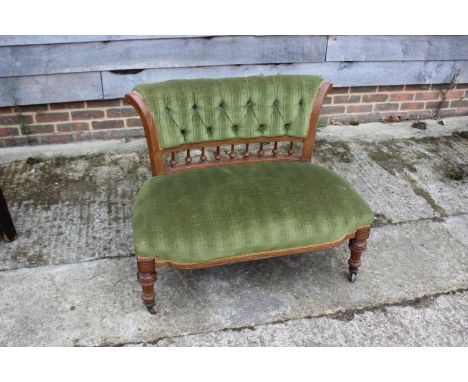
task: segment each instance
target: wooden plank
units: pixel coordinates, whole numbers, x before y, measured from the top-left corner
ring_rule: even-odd
[[[309,62],[323,62],[325,58],[326,44],[326,36],[232,36],[230,37],[207,37],[100,42],[91,42],[68,44],[37,45],[0,47],[0,77],[79,72],[126,69],[182,67],[225,65]]]
[[[403,61],[426,60],[468,60],[468,36],[329,36],[326,61]]]
[[[80,73],[31,76],[15,78],[0,78],[0,106],[12,106],[14,95],[18,98],[20,105],[37,104],[94,99],[101,99],[103,96],[102,92],[101,77],[99,72],[93,72],[91,73]]]
[[[320,75],[326,80],[333,83],[335,87],[416,84],[444,83],[449,81],[456,67],[461,67],[461,73],[458,79],[459,83],[468,82],[468,61],[431,61],[425,62],[418,61],[414,62],[371,62],[339,63],[335,62],[283,65],[252,65],[187,68],[148,69],[136,74],[119,75],[108,72],[102,72],[104,98],[117,98],[132,90],[135,85],[143,83],[160,82],[173,79],[209,78],[217,78],[262,75],[291,74],[313,74]]]
[[[32,45],[45,44],[74,43],[84,42],[109,41],[131,40],[150,39],[188,38],[193,36],[181,35],[0,35],[0,46]]]

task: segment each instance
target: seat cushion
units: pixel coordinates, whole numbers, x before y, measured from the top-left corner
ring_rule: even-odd
[[[314,164],[297,162],[270,162],[194,170],[187,172],[153,177],[145,183],[138,193],[134,207],[133,231],[137,257],[154,257],[158,263],[169,265],[202,263],[239,256],[258,254],[262,252],[308,246],[338,241],[359,228],[371,225],[374,217],[372,211],[347,182],[333,172]]]

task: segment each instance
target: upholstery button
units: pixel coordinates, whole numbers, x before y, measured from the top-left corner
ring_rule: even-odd
[[[266,129],[266,125],[264,124],[260,124],[258,128],[259,131],[262,132]]]
[[[193,104],[192,108],[193,110],[197,110],[198,109],[198,105],[197,104]]]
[[[166,104],[165,109],[168,113],[169,112],[171,111],[170,107],[167,105]]]
[[[279,101],[277,99],[273,102],[273,106],[278,107],[279,103]]]
[[[187,134],[187,130],[185,129],[181,129],[180,131],[183,136],[185,136]]]
[[[284,126],[285,129],[289,129],[291,127],[291,123],[285,123]]]
[[[225,106],[224,101],[222,101],[219,103],[219,107],[221,108],[224,108]]]
[[[302,97],[299,101],[299,106],[302,107],[304,103],[304,101]]]
[[[239,124],[236,124],[232,125],[232,128],[234,132],[238,132],[239,128],[240,128]]]
[[[246,104],[246,106],[250,107],[250,105],[251,107],[253,103],[251,99],[249,99]]]

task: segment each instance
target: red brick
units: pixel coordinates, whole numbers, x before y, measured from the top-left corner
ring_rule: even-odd
[[[333,99],[331,96],[327,96],[324,100],[323,104],[330,104],[332,103],[332,99]]]
[[[336,88],[332,88],[330,94],[347,94],[349,91],[349,87],[338,87]]]
[[[374,105],[374,111],[383,111],[398,110],[399,108],[399,104],[397,103],[378,103]]]
[[[4,146],[9,147],[20,146],[27,145],[31,139],[31,137],[18,137],[20,136],[16,137],[6,138],[2,139]]]
[[[16,127],[0,127],[0,137],[12,136],[16,136],[19,135],[19,129]]]
[[[456,116],[456,109],[441,109],[439,113],[439,117],[443,118],[445,117],[449,117]]]
[[[115,118],[130,117],[134,117],[138,116],[138,115],[134,108],[117,108],[113,109],[108,109],[106,112],[108,118]]]
[[[468,89],[468,83],[459,83],[457,84],[456,85],[456,89]]]
[[[76,102],[70,102],[58,103],[50,104],[50,108],[53,110],[73,109],[79,109],[84,108],[84,101],[80,101]]]
[[[0,107],[0,114],[11,114],[13,113],[11,108],[9,107]]]
[[[373,106],[371,105],[351,105],[347,106],[347,113],[362,113],[371,112],[373,108]]]
[[[459,100],[464,97],[465,97],[465,91],[461,89],[457,90],[449,90],[446,94],[445,99],[448,100]]]
[[[405,85],[405,90],[413,91],[424,90],[428,90],[430,89],[430,85],[421,85],[417,84],[419,85]]]
[[[0,126],[3,125],[9,126],[10,125],[19,125],[21,121],[21,118],[17,115],[11,115],[7,116],[0,116]],[[33,119],[32,116],[27,115],[23,115],[23,121],[27,124],[33,123]]]
[[[393,93],[389,94],[389,101],[409,101],[413,100],[414,96],[414,93],[409,92],[405,92],[403,93]]]
[[[48,124],[44,124],[46,125],[29,125],[27,126],[28,134],[34,134],[53,133],[54,131],[54,125]]]
[[[142,124],[140,118],[128,118],[130,119],[126,119],[126,126],[129,127],[142,127]]]
[[[361,97],[358,95],[335,95],[333,101],[334,104],[353,103],[359,103]]]
[[[350,114],[342,115],[335,117],[330,118],[332,119],[347,124],[354,122],[364,123],[378,121],[380,117],[378,113],[368,113],[364,114]]]
[[[467,116],[468,114],[468,108],[463,108],[465,109],[457,109],[456,111],[456,115],[459,116]]]
[[[68,112],[58,112],[56,113],[37,113],[35,116],[36,123],[52,122],[67,121],[71,118]]]
[[[57,144],[62,143],[69,143],[74,141],[74,135],[72,134],[53,134],[55,135],[50,135],[43,137],[41,137],[41,142],[42,144],[47,143],[53,143]]]
[[[356,93],[369,93],[378,91],[376,86],[363,86],[361,87],[352,87],[350,88],[350,92],[351,94]]]
[[[94,129],[107,129],[120,128],[124,127],[124,124],[123,120],[104,120],[102,121],[94,121],[93,120],[92,125]]]
[[[451,84],[445,83],[443,84],[432,84],[431,86],[431,90],[439,91],[440,93],[440,90],[447,90],[450,85]]]
[[[81,110],[79,111],[75,111],[71,112],[72,121],[73,120],[84,120],[97,119],[101,119],[105,117],[104,111],[100,110]]]
[[[404,89],[404,85],[391,85],[387,86],[379,86],[378,89],[379,92],[388,92],[401,91]]]
[[[384,102],[387,100],[388,96],[388,94],[381,93],[377,93],[375,94],[363,95],[362,100],[363,103]]]
[[[89,124],[86,122],[73,122],[69,123],[57,124],[57,131],[60,132],[84,131],[90,129]]]
[[[447,108],[449,105],[449,101],[445,101],[441,103],[441,101],[428,101],[427,103],[426,101],[425,108],[428,109],[436,109],[440,107],[441,108]]]
[[[340,114],[345,112],[345,107],[343,106],[323,106],[321,110],[321,114],[323,115],[332,114]]]
[[[111,100],[100,100],[86,101],[88,107],[92,108],[111,107],[121,106],[122,104],[122,100],[120,99],[115,99]]]
[[[32,112],[41,112],[48,111],[49,109],[47,104],[41,104],[39,105],[35,105],[19,106],[19,108],[21,111],[22,112],[27,112],[25,113]]]
[[[468,106],[468,100],[454,100],[450,102],[450,107],[453,108],[467,108]]]
[[[75,134],[75,140],[104,139],[102,140],[109,139],[118,139],[139,138],[144,137],[144,131],[139,128],[134,129],[130,129],[108,130],[101,130],[78,133]]]
[[[408,118],[411,119],[429,119],[434,117],[434,112],[429,110],[421,110],[419,111],[412,111],[408,113]]]
[[[415,110],[424,109],[424,102],[407,102],[401,104],[401,110]]]
[[[439,99],[440,95],[440,92],[436,91],[429,91],[425,92],[415,93],[415,100],[435,100]]]

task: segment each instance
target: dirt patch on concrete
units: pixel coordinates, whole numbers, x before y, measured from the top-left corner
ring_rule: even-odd
[[[103,192],[103,184],[111,181],[113,185],[107,184],[107,190],[114,188],[119,188],[119,180],[132,178],[136,181],[147,162],[141,154],[100,154],[92,156],[72,157],[58,157],[47,159],[40,159],[31,157],[23,161],[16,161],[0,166],[0,175],[4,191],[10,203],[22,204],[28,202],[47,207],[67,202],[74,202],[95,197]]]
[[[394,142],[388,141],[390,142],[381,142],[375,145],[367,145],[368,154],[370,158],[380,165],[384,169],[391,174],[395,175],[403,173],[406,171],[417,173],[416,164],[420,161],[427,161],[431,158],[423,153],[419,152],[412,152],[408,151],[406,146],[402,143]]]
[[[314,157],[321,163],[331,163],[335,162],[346,163],[350,163],[353,161],[353,157],[350,146],[344,142],[337,142],[317,141],[317,143],[314,152]]]

